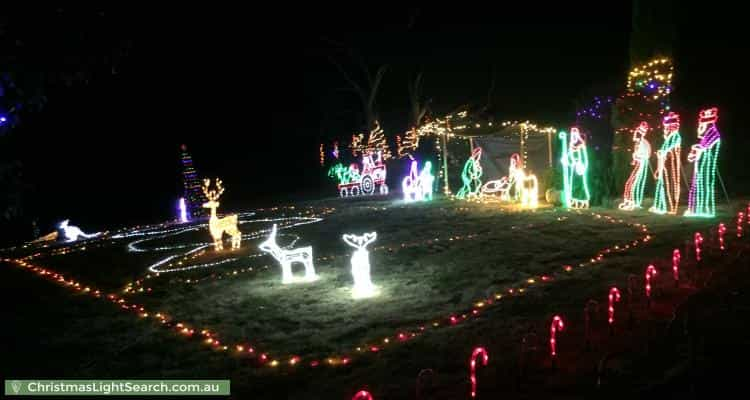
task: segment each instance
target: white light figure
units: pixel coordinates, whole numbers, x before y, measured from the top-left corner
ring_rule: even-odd
[[[291,265],[295,262],[304,264],[305,269],[305,274],[301,281],[308,282],[314,281],[318,278],[315,272],[313,261],[312,247],[310,246],[293,249],[281,249],[276,242],[277,226],[278,225],[274,224],[271,233],[266,241],[265,241],[258,246],[262,251],[270,253],[280,264],[282,269],[282,284],[288,284],[298,281],[293,278]]]
[[[189,222],[187,215],[187,210],[186,203],[184,198],[180,198],[178,204],[179,213],[180,219],[180,223],[185,223]]]
[[[86,234],[80,229],[76,226],[69,225],[69,220],[66,219],[59,224],[59,229],[61,229],[65,238],[65,242],[74,242],[81,238],[87,239],[95,237],[101,234],[98,232],[91,234]]]
[[[413,159],[411,166],[409,175],[404,178],[402,182],[402,190],[404,194],[404,201],[408,202],[423,201],[428,201],[432,200],[432,190],[434,178],[431,173],[431,165],[430,160],[426,162],[421,172],[418,172],[417,161]]]
[[[352,290],[352,297],[356,299],[359,298],[365,298],[374,296],[376,292],[375,286],[372,284],[370,272],[369,252],[365,247],[377,239],[377,232],[371,232],[359,236],[351,234],[344,234],[343,237],[344,242],[357,249],[353,254],[351,261],[351,270],[354,283]]]
[[[204,194],[209,201],[202,205],[203,208],[209,208],[211,211],[209,222],[209,230],[214,242],[214,247],[217,252],[223,250],[223,234],[226,232],[232,238],[232,249],[240,249],[241,233],[238,228],[238,218],[237,214],[230,215],[220,218],[217,217],[216,210],[219,205],[218,200],[224,191],[221,180],[216,178],[216,188],[219,190],[209,190],[210,183],[210,179],[205,179],[202,188]]]

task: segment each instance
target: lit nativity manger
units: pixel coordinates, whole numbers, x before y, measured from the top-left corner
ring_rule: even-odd
[[[552,148],[557,130],[553,127],[539,125],[530,121],[516,121],[494,122],[481,112],[472,112],[465,109],[422,125],[418,130],[420,136],[434,136],[439,170],[437,179],[442,180],[443,192],[451,197],[454,193],[450,185],[453,181],[456,197],[479,201],[494,200],[509,204],[517,204],[519,208],[537,208],[539,195],[544,193],[535,174],[553,166],[554,162]],[[468,160],[462,171],[450,170],[446,159],[451,156],[448,145],[458,141],[466,144]],[[455,177],[460,177],[463,186],[455,186]]]

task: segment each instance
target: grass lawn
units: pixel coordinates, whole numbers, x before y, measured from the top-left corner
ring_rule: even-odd
[[[149,317],[139,317],[137,312],[124,312],[115,304],[50,283],[8,262],[2,269],[1,287],[13,302],[4,308],[3,375],[7,377],[134,378],[229,378],[237,398],[347,399],[364,386],[379,399],[414,399],[415,378],[423,368],[435,371],[434,398],[466,398],[469,390],[467,366],[472,347],[483,345],[490,352],[490,365],[480,369],[480,394],[516,392],[532,396],[544,388],[554,388],[561,397],[588,394],[592,366],[608,350],[646,341],[657,323],[638,323],[670,319],[673,306],[687,299],[704,277],[685,251],[694,231],[703,231],[707,248],[704,263],[718,263],[727,258],[712,249],[717,222],[724,221],[729,228],[728,243],[733,246],[735,204],[715,219],[695,219],[598,209],[573,212],[550,207],[528,212],[490,204],[444,201],[407,205],[397,200],[368,199],[344,200],[334,199],[285,208],[259,210],[241,217],[244,240],[240,251],[197,248],[209,242],[207,229],[173,230],[169,233],[100,240],[63,255],[39,255],[32,262],[148,310]],[[279,265],[257,247],[274,221],[280,225],[278,245],[312,246],[319,281],[282,285]],[[360,233],[378,231],[377,241],[369,246],[373,280],[379,295],[368,299],[352,300],[350,260],[353,249],[340,240],[343,233]],[[606,337],[606,297],[610,285],[617,285],[626,299],[629,275],[639,277],[633,304],[636,328],[617,327],[617,340]],[[559,336],[559,367],[552,371],[545,349],[551,315],[563,314],[567,327]],[[589,298],[599,301],[601,317],[593,321],[592,350],[583,355],[583,307]],[[539,351],[526,358],[529,381],[519,386],[517,377],[521,338],[536,331]],[[657,266],[654,306],[649,312],[642,296],[642,272],[650,262]],[[669,261],[674,247],[682,249],[686,276],[680,288],[673,288]],[[155,274],[146,268],[171,255],[176,257],[158,267],[164,270],[221,262],[214,266]],[[634,363],[622,363],[623,374],[638,374]],[[640,382],[617,394],[632,393],[648,385]],[[21,248],[3,257],[20,257],[31,250]],[[193,335],[180,334],[175,323],[194,330]],[[204,329],[220,345],[207,344]],[[154,317],[157,312],[170,322],[161,325]]]

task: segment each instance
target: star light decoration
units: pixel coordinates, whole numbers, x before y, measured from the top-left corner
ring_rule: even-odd
[[[97,298],[105,298],[123,311],[137,314],[140,318],[147,319],[151,318],[167,329],[171,329],[188,338],[199,336],[203,342],[213,350],[226,352],[230,350],[239,356],[253,357],[259,366],[268,366],[274,368],[284,365],[293,368],[304,364],[314,369],[323,365],[332,366],[347,366],[352,362],[351,354],[333,355],[324,359],[314,359],[303,362],[302,356],[294,355],[286,357],[271,357],[268,353],[260,352],[256,347],[245,342],[230,344],[221,342],[219,333],[207,328],[201,329],[182,321],[177,321],[162,312],[151,312],[142,305],[127,300],[126,295],[134,293],[152,293],[149,289],[143,290],[143,283],[159,278],[160,274],[150,274],[128,286],[141,288],[124,291],[122,296],[115,294],[104,295],[101,291],[48,269],[32,264],[33,259],[54,256],[58,256],[111,245],[111,239],[154,235],[158,237],[158,231],[169,229],[169,223],[126,229],[113,233],[114,235],[83,244],[73,244],[69,247],[42,250],[23,258],[3,260],[18,265],[70,288],[75,291],[89,294]],[[574,271],[574,265],[563,265],[561,270],[529,278],[485,299],[476,300],[472,308],[463,313],[453,314],[424,323],[413,330],[399,330],[392,336],[385,337],[382,341],[355,348],[354,353],[377,353],[390,344],[404,342],[427,332],[428,328],[435,329],[455,325],[481,315],[482,310],[495,304],[501,299],[511,296],[519,296],[536,285],[546,283],[556,279],[560,275],[566,275]],[[613,245],[599,251],[596,256],[577,265],[581,269],[604,261],[606,255],[628,251],[651,239],[647,226],[639,223],[632,223],[606,215],[595,213],[584,214],[580,211],[572,211],[580,215],[588,215],[598,220],[634,228],[644,236],[623,245]],[[476,239],[481,234],[471,234],[444,238],[436,238],[418,242],[379,246],[372,250],[393,252],[408,247],[431,245],[436,242],[449,242]],[[208,282],[217,279],[226,279],[240,276],[237,270],[220,274],[213,274],[203,278],[199,281]],[[170,280],[170,282],[193,285],[194,281],[188,280]],[[307,211],[308,218],[315,217],[318,213]],[[557,222],[567,221],[567,216],[557,217]],[[526,228],[533,229],[538,228],[537,224],[529,224]],[[332,256],[318,258],[323,260],[336,258]],[[280,207],[264,210],[281,211]],[[322,212],[330,212],[334,209],[326,209]],[[375,206],[372,210],[381,210]],[[295,207],[288,207],[292,212]]]
[[[656,100],[664,98],[670,94],[672,90],[673,65],[671,59],[664,57],[659,57],[634,68],[629,72],[627,82],[627,89],[629,93],[637,93],[649,100]]]

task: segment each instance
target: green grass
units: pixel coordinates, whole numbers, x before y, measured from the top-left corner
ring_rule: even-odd
[[[11,363],[4,363],[4,376],[128,377],[231,377],[234,393],[273,398],[294,394],[308,398],[347,398],[362,385],[368,385],[379,398],[413,398],[414,379],[421,368],[432,368],[440,372],[439,389],[447,398],[466,392],[465,364],[472,346],[482,344],[489,349],[492,362],[485,373],[483,390],[503,392],[507,374],[516,364],[520,336],[532,327],[546,337],[546,322],[552,313],[563,313],[570,322],[570,330],[560,340],[561,358],[571,357],[565,336],[574,334],[581,324],[581,309],[589,297],[605,302],[608,285],[616,284],[624,291],[628,274],[641,274],[647,263],[667,257],[697,230],[712,226],[722,219],[732,228],[732,214],[712,220],[656,216],[643,212],[593,211],[648,225],[654,238],[643,246],[607,257],[604,262],[577,269],[553,282],[534,285],[521,296],[505,298],[469,322],[428,332],[403,344],[390,344],[378,354],[357,355],[356,347],[380,342],[400,331],[408,331],[470,309],[475,302],[505,291],[532,277],[561,271],[563,265],[585,262],[604,248],[637,240],[642,232],[589,215],[554,209],[531,211],[501,211],[498,205],[440,201],[427,204],[404,205],[399,202],[368,200],[314,202],[314,207],[332,206],[337,209],[320,222],[281,232],[302,237],[296,246],[313,245],[315,256],[328,258],[315,263],[321,280],[311,283],[280,285],[280,268],[268,257],[246,258],[257,251],[258,240],[245,241],[238,261],[214,268],[162,275],[143,281],[151,293],[129,294],[126,298],[197,328],[217,332],[223,343],[250,343],[273,356],[301,355],[305,361],[336,355],[352,355],[355,361],[349,366],[311,370],[306,367],[257,368],[257,358],[210,350],[196,339],[189,340],[154,323],[117,310],[113,305],[73,294],[16,268],[3,268],[4,289],[12,293],[20,313],[12,315],[4,336]],[[38,259],[37,263],[108,291],[120,291],[126,284],[145,274],[145,266],[170,253],[127,253],[124,240],[108,246],[62,256]],[[381,294],[373,299],[352,300],[350,296],[351,279],[349,259],[352,251],[340,238],[343,233],[360,233],[377,230],[379,239],[371,246],[372,277]],[[147,243],[151,246],[207,241],[208,232],[193,232]],[[662,270],[658,282],[669,282],[668,266],[657,264]],[[191,262],[215,260],[217,255],[211,251]],[[254,272],[232,275],[231,271],[252,266]],[[261,224],[244,224],[243,231],[258,229]],[[276,216],[282,211],[264,211],[260,216]],[[41,362],[56,353],[58,362]],[[292,235],[279,238],[280,245],[292,239]],[[206,278],[190,285],[186,279]]]

